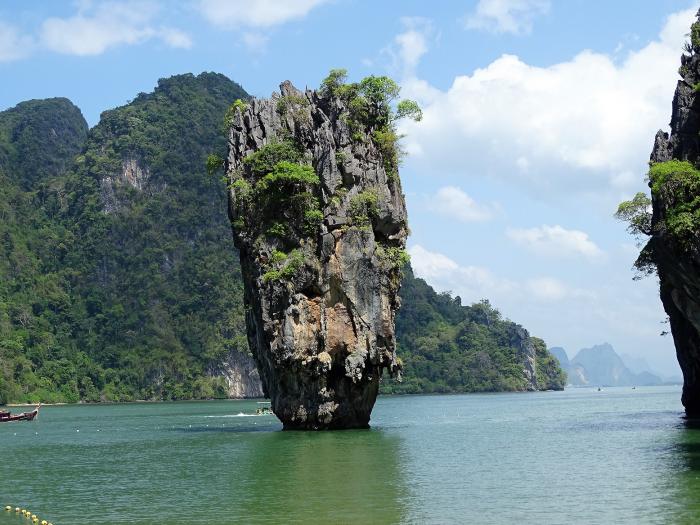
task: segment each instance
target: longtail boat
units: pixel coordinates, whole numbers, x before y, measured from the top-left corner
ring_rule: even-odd
[[[0,423],[6,422],[23,421],[31,421],[36,418],[39,412],[41,405],[38,405],[33,411],[16,414],[13,414],[8,411],[0,411]]]

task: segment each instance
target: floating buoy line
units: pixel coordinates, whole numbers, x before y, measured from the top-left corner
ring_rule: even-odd
[[[52,523],[47,521],[40,518],[35,514],[28,510],[17,507],[12,507],[10,504],[4,507],[6,512],[14,512],[17,516],[21,516],[29,520],[33,523],[36,523],[42,525],[53,525]]]

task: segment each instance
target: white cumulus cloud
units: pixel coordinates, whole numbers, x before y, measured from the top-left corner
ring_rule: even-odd
[[[499,277],[486,268],[475,266],[463,266],[443,254],[436,252],[432,252],[419,245],[415,245],[409,248],[412,268],[417,276],[424,279],[441,291],[452,291],[459,294],[464,299],[466,303],[475,302],[484,298],[490,298],[511,292],[517,287],[516,283]]]
[[[18,29],[0,20],[0,62],[7,62],[23,58],[30,53],[33,46],[33,41],[31,37],[21,34]]]
[[[156,30],[155,35],[172,48],[177,48],[188,49],[192,47],[192,38],[185,32],[175,28],[167,27],[163,27]]]
[[[547,13],[550,7],[550,0],[480,0],[473,13],[467,15],[464,21],[466,28],[484,30],[495,33],[527,34],[531,32],[534,18]]]
[[[420,245],[415,245],[409,248],[412,267],[416,276],[424,279],[439,291],[450,291],[460,296],[465,304],[473,303],[487,297],[494,305],[506,307],[508,311],[514,311],[513,306],[534,303],[546,305],[567,300],[584,301],[588,304],[597,297],[593,291],[574,287],[558,279],[547,276],[540,276],[517,281],[497,275],[487,268],[460,264],[443,254],[431,251]]]
[[[420,17],[402,17],[401,22],[405,30],[396,36],[391,44],[382,50],[383,54],[388,55],[391,61],[390,69],[396,74],[400,74],[404,78],[410,78],[414,76],[415,70],[421,59],[429,49],[431,40],[433,39],[435,31],[432,21],[426,18]]]
[[[155,23],[160,10],[159,4],[151,2],[130,2],[108,2],[97,4],[94,8],[90,2],[83,5],[75,15],[65,18],[54,17],[44,20],[41,29],[41,41],[44,47],[55,52],[83,56],[98,55],[115,46],[140,44],[148,40],[157,39],[171,47],[180,48],[189,48],[192,44],[190,37],[184,32],[176,28],[160,26]]]
[[[536,278],[528,281],[527,286],[530,292],[539,298],[545,300],[560,300],[566,297],[569,292],[566,286],[562,282],[557,279],[551,278]]]
[[[455,186],[447,186],[439,189],[434,196],[431,197],[428,208],[435,213],[454,218],[462,222],[479,222],[489,220],[495,215],[497,208],[495,205],[485,205],[477,202],[460,188]]]
[[[594,292],[573,287],[570,286],[558,279],[550,277],[540,277],[527,280],[523,289],[530,295],[541,301],[548,302],[557,302],[566,299],[595,299],[596,295]]]
[[[198,4],[202,14],[211,24],[222,27],[229,28],[247,27],[252,28],[267,28],[282,24],[289,21],[303,18],[314,8],[329,0],[199,0]]]
[[[506,233],[509,238],[518,244],[526,247],[536,253],[548,256],[582,256],[592,259],[600,258],[604,253],[589,237],[586,232],[566,229],[559,225],[552,226],[544,225],[539,227],[529,228],[509,228]]]
[[[401,131],[407,134],[406,148],[412,155],[410,164],[422,173],[461,173],[468,158],[471,173],[517,183],[540,198],[560,199],[561,195],[603,196],[614,202],[640,185],[656,130],[667,125],[683,41],[694,16],[694,10],[690,9],[668,17],[658,38],[618,61],[606,54],[584,51],[567,61],[544,67],[529,65],[516,56],[504,55],[485,67],[456,77],[447,91],[436,89],[424,80],[411,79],[403,84],[403,94],[422,102],[424,119],[421,123],[403,122]]]
[[[266,50],[269,39],[268,35],[255,31],[248,31],[243,33],[242,37],[242,41],[246,48],[253,53],[258,54],[262,54]]]

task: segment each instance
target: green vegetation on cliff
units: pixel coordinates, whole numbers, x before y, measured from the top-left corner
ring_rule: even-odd
[[[397,132],[396,125],[397,121],[406,117],[419,122],[422,118],[422,110],[415,101],[408,99],[397,100],[401,89],[394,80],[385,76],[368,76],[358,82],[347,83],[347,70],[334,68],[322,82],[320,89],[322,96],[338,96],[347,107],[347,113],[343,116],[348,124],[354,140],[362,140],[365,131],[369,131],[375,146],[381,151],[385,170],[390,180],[398,178],[398,169],[403,152],[399,144],[400,137]],[[396,108],[392,107],[396,102]]]
[[[665,225],[669,232],[678,242],[681,246],[686,247],[691,239],[695,237],[700,229],[700,170],[686,161],[671,160],[666,162],[652,164],[649,172],[652,194],[659,195],[663,192],[667,194],[666,199],[673,204],[666,212]]]
[[[248,232],[251,237],[262,240],[266,237],[277,240],[278,248],[287,250],[299,248],[300,239],[304,237],[312,237],[316,232],[323,216],[315,191],[320,181],[313,168],[305,162],[294,142],[288,140],[279,142],[272,142],[245,158],[242,169],[249,171],[252,183],[245,179],[242,173],[237,173],[230,185],[234,196],[230,204],[237,217],[232,223],[236,230]],[[291,278],[290,274],[271,269],[265,275],[265,281],[278,280],[284,275]],[[292,268],[289,264],[286,269]]]
[[[108,399],[160,398],[175,399],[226,395],[222,382],[213,377],[231,350],[246,350],[247,344],[242,334],[242,288],[236,253],[232,248],[223,182],[207,174],[206,161],[210,153],[225,155],[225,140],[220,133],[222,117],[232,100],[248,97],[241,87],[219,74],[183,75],[160,81],[154,93],[140,95],[130,104],[104,113],[99,124],[91,131],[84,153],[77,159],[75,173],[77,187],[101,203],[100,209],[77,209],[74,220],[83,226],[82,234],[93,241],[78,256],[87,263],[77,292],[86,305],[87,315],[78,336],[91,357],[105,370],[104,380],[97,388]]]
[[[530,338],[535,348],[535,364],[536,382],[537,390],[562,390],[567,383],[567,373],[562,369],[558,360],[547,348],[546,344],[542,339],[535,337]]]
[[[17,186],[2,185],[1,208],[17,215],[11,235],[2,246],[12,267],[0,271],[15,273],[14,282],[2,279],[3,290],[13,283],[14,296],[1,295],[6,306],[0,308],[0,323],[4,323],[0,340],[3,370],[0,401],[50,401],[156,399],[225,396],[224,382],[215,377],[229,351],[248,348],[244,333],[242,287],[237,255],[232,246],[223,181],[206,173],[206,159],[210,153],[226,154],[225,138],[221,134],[222,117],[232,100],[248,97],[240,87],[220,74],[183,75],[160,81],[154,93],[139,95],[131,104],[103,113],[100,123],[88,133],[47,150],[42,127],[25,133],[27,144],[33,145],[38,165],[61,161],[60,150],[75,143],[83,146],[71,170],[35,189],[31,187],[34,172],[6,153],[5,176],[18,178]],[[2,132],[3,151],[14,149],[17,132]],[[17,236],[37,240],[31,243],[17,241]]]
[[[652,199],[640,191],[631,200],[620,203],[614,217],[627,223],[629,232],[641,241],[646,238],[662,231],[668,234],[676,248],[682,253],[688,249],[700,230],[700,171],[690,162],[673,159],[663,162],[651,163],[648,174],[648,178]],[[657,271],[653,260],[652,243],[643,247],[635,264],[636,269],[643,273],[648,274]],[[662,201],[666,204],[652,228],[652,200]]]
[[[67,261],[75,242],[70,226],[57,219],[71,197],[61,175],[79,151],[87,136],[87,125],[79,109],[65,99],[27,101],[0,114],[0,403],[25,400],[27,392],[35,392],[36,399],[77,401],[80,396],[78,378],[86,385],[92,369],[92,362],[73,341],[73,331],[85,316],[70,298],[75,274]]]
[[[226,212],[225,184],[215,175],[227,150],[220,126],[232,101],[248,99],[243,89],[220,74],[182,75],[161,81],[153,93],[138,95],[131,104],[103,113],[100,123],[90,131],[78,109],[65,99],[27,102],[0,113],[0,402],[159,399],[225,397],[226,390],[220,369],[229,352],[246,351],[242,278]],[[437,294],[408,270],[401,293],[403,306],[397,317],[399,352],[405,363],[404,384],[385,383],[383,391],[422,392],[516,389],[523,387],[522,370],[510,340],[515,328],[485,303],[466,308],[446,295]],[[300,162],[294,147],[284,143],[251,160],[263,179],[281,161]],[[278,253],[270,268],[282,277],[300,263],[301,254],[291,249]],[[354,206],[357,222],[373,219],[373,196],[364,195]],[[388,248],[381,255],[386,264],[401,267],[407,262],[405,252]],[[288,235],[289,224],[266,224],[269,235]],[[310,224],[319,217],[307,208],[302,219]],[[268,184],[286,184],[285,173]],[[246,103],[233,103],[235,112]]]

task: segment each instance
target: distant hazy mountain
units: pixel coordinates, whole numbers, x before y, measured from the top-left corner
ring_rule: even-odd
[[[666,376],[663,378],[664,384],[669,385],[682,385],[683,383],[683,377],[680,375],[673,375],[671,376]]]
[[[576,386],[649,386],[663,384],[661,378],[647,370],[643,370],[638,373],[633,372],[616,352],[610,344],[606,343],[582,349],[570,361],[563,348],[551,348],[550,352],[560,361],[562,368],[567,371],[569,384]]]
[[[608,343],[583,349],[571,360],[571,381],[578,381],[585,386],[589,384],[603,386],[633,386],[636,382],[635,375],[628,369],[612,347]]]
[[[553,347],[549,349],[549,350],[552,355],[559,361],[561,368],[565,371],[569,371],[570,362],[567,354],[564,348],[560,347]]]
[[[635,356],[628,354],[624,353],[619,355],[624,363],[632,372],[636,374],[640,374],[644,372],[651,372],[653,375],[653,371],[645,359],[640,357]]]

